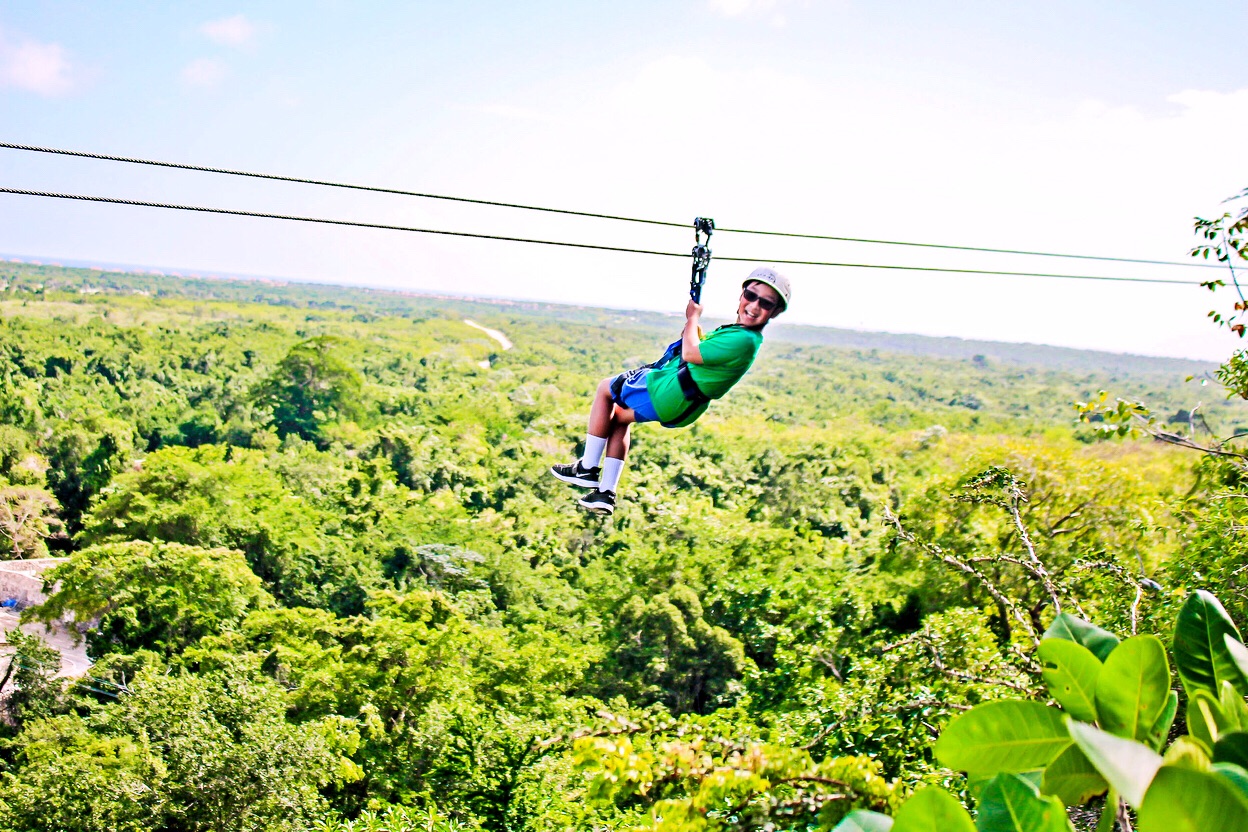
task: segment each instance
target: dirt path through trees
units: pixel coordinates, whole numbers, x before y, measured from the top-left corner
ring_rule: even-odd
[[[499,343],[504,351],[509,350],[514,346],[504,333],[498,330],[485,327],[469,319],[463,319],[463,323],[468,325],[483,332]]]

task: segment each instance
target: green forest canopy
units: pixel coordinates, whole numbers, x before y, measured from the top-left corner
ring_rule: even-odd
[[[616,753],[584,742],[614,737],[656,760],[696,734],[741,750],[759,742],[853,785],[861,806],[883,808],[916,782],[951,782],[929,745],[949,716],[1004,693],[1041,692],[1014,643],[1021,632],[986,588],[949,564],[974,564],[1046,627],[1045,590],[1007,558],[1022,545],[998,476],[973,478],[1002,468],[1026,485],[1018,516],[1041,558],[1103,628],[1166,632],[1186,588],[1209,587],[1245,622],[1241,544],[1226,537],[1242,509],[1238,500],[1206,498],[1239,482],[1235,468],[1147,441],[1111,442],[1076,420],[1072,403],[1105,390],[1146,401],[1180,433],[1194,406],[1225,435],[1246,429],[1248,410],[1196,386],[1214,368],[1194,362],[794,327],[771,332],[752,374],[690,431],[638,430],[615,519],[589,517],[545,468],[573,454],[596,380],[658,355],[677,320],[646,313],[427,297],[313,285],[201,280],[0,263],[0,542],[16,557],[59,554],[58,591],[28,618],[85,622],[93,676],[129,691],[117,696],[50,680],[48,655],[19,637],[18,692],[7,701],[0,812],[10,829],[330,829],[380,816],[418,827],[553,830],[652,824],[654,800],[684,794],[679,776],[630,790],[604,786]],[[830,826],[851,806],[831,801],[767,821]],[[730,828],[733,807],[711,805],[686,828]],[[515,347],[506,350],[464,318],[504,331]],[[640,767],[619,773],[628,782],[651,783]],[[889,513],[926,546],[907,545]],[[1141,575],[1160,588],[1135,594]]]

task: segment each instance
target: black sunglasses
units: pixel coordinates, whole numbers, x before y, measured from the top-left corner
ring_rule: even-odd
[[[778,301],[762,297],[751,289],[747,287],[743,289],[742,296],[748,303],[757,302],[761,309],[770,312],[776,310],[779,305]]]

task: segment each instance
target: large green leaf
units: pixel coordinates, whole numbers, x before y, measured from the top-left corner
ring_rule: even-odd
[[[1040,795],[1033,784],[1018,775],[1002,774],[995,777],[986,784],[980,794],[978,815],[976,826],[979,832],[1070,832],[1072,828],[1061,801],[1056,797]]]
[[[892,832],[975,832],[975,825],[970,815],[957,799],[942,789],[935,787],[921,787],[900,807],[895,816]]]
[[[979,801],[980,791],[996,774],[986,774],[967,775],[966,780],[968,793],[974,801]],[[1044,768],[1037,768],[1027,771],[1015,773],[1032,783],[1039,790],[1042,784]]]
[[[1178,703],[1178,692],[1172,689],[1169,693],[1166,704],[1157,720],[1149,731],[1148,745],[1158,752],[1164,747],[1177,713]]]
[[[1173,643],[1177,670],[1190,699],[1198,691],[1204,691],[1215,697],[1219,696],[1221,681],[1230,681],[1242,692],[1245,680],[1226,645],[1225,636],[1230,635],[1235,641],[1242,641],[1239,632],[1221,604],[1212,594],[1198,589],[1188,596],[1177,618]]]
[[[1089,650],[1077,642],[1056,638],[1049,638],[1041,641],[1037,654],[1043,668],[1043,677],[1050,694],[1073,718],[1087,722],[1097,722],[1096,700],[1097,681],[1102,669],[1102,662]]]
[[[940,761],[950,768],[966,772],[971,776],[1022,772],[1042,769],[1058,755],[1071,741],[1060,711],[1032,701],[1004,700],[982,704],[958,716],[946,728],[935,745],[935,754]]]
[[[1189,735],[1205,744],[1211,750],[1224,730],[1228,727],[1228,722],[1217,699],[1206,691],[1200,690],[1189,698],[1185,716]]]
[[[1231,683],[1224,681],[1221,686],[1219,701],[1226,722],[1222,727],[1223,732],[1227,732],[1244,730],[1248,732],[1248,706],[1243,697]]]
[[[1067,613],[1059,613],[1043,635],[1044,639],[1054,638],[1068,640],[1079,644],[1090,650],[1103,663],[1119,643],[1119,638],[1112,633]]]
[[[886,815],[865,810],[855,810],[846,815],[831,832],[889,832],[894,829],[894,820]]]
[[[1248,832],[1248,805],[1232,783],[1216,773],[1205,773],[1183,768],[1166,766],[1159,770],[1139,810],[1138,821],[1138,832]]]
[[[1041,787],[1042,793],[1056,796],[1066,805],[1082,805],[1094,796],[1104,793],[1108,787],[1108,783],[1092,764],[1077,744],[1073,743],[1045,768]]]
[[[1167,707],[1170,691],[1170,673],[1165,648],[1161,641],[1152,635],[1142,635],[1130,638],[1120,644],[1105,662],[1097,682],[1096,703],[1100,726],[1114,735],[1148,742],[1152,728]]]
[[[1131,805],[1137,807],[1141,804],[1149,785],[1162,763],[1162,757],[1151,749],[1139,742],[1115,736],[1092,726],[1068,719],[1069,732],[1089,760],[1115,790]]]
[[[1213,764],[1213,772],[1229,782],[1237,791],[1242,800],[1248,801],[1248,770],[1238,764],[1222,762]]]
[[[1229,633],[1223,635],[1224,643],[1233,662],[1240,673],[1241,682],[1236,684],[1237,689],[1244,695],[1244,689],[1248,684],[1248,647]]]
[[[1176,766],[1198,771],[1212,771],[1212,760],[1204,744],[1189,736],[1181,736],[1167,749],[1163,756],[1163,766]]]
[[[1213,748],[1213,762],[1218,763],[1232,763],[1248,769],[1248,732],[1232,732],[1220,736]]]

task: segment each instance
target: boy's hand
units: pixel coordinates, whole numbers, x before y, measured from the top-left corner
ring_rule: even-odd
[[[682,332],[682,339],[681,358],[688,363],[701,365],[703,361],[700,351],[700,330],[699,321],[703,307],[699,304],[690,299],[686,308],[686,323]]]

